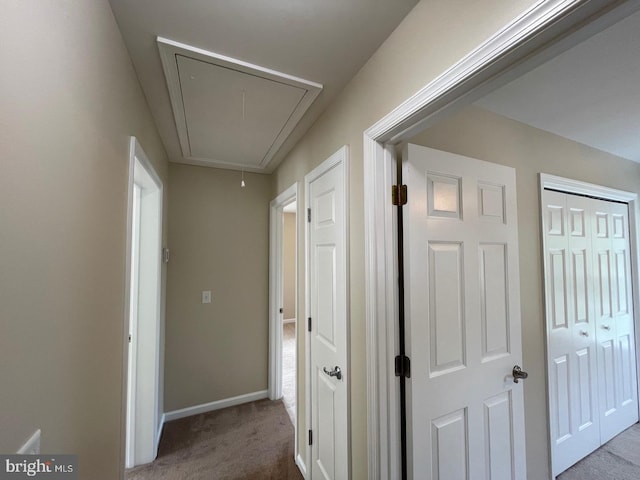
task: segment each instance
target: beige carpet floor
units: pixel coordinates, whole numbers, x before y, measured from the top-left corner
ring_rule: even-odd
[[[557,480],[640,480],[640,424],[637,423],[558,476]]]
[[[293,427],[282,401],[263,400],[169,422],[165,425],[157,459],[150,464],[127,470],[126,480],[304,480],[294,461],[294,434]]]
[[[283,325],[283,401],[292,422],[295,426],[296,404],[296,354],[295,335],[296,323],[288,323]]]

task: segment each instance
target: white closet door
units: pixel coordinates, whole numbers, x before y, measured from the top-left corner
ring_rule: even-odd
[[[544,203],[543,222],[545,241],[546,302],[547,306],[548,367],[553,466],[553,474],[557,475],[637,421],[638,415],[633,312],[632,308],[628,218],[628,205],[545,190],[543,196]]]
[[[546,283],[549,385],[551,429],[553,464],[553,474],[557,475],[600,446],[597,380],[597,366],[595,342],[596,332],[594,302],[591,293],[590,280],[593,276],[591,255],[589,199],[545,190],[544,195],[544,218],[543,222],[546,244]]]
[[[593,204],[592,216],[594,225],[593,239],[594,279],[597,331],[598,378],[599,382],[599,408],[601,423],[601,444],[606,442],[638,420],[634,330],[631,290],[631,271],[629,246],[628,207],[624,204],[595,200],[590,200]]]

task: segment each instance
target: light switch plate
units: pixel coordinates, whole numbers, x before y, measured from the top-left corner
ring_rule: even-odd
[[[202,291],[202,304],[210,304],[211,302],[211,291]]]

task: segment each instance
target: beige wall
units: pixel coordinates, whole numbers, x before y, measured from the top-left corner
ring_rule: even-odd
[[[414,143],[516,168],[519,234],[523,355],[523,366],[530,374],[524,385],[528,480],[545,480],[551,477],[548,468],[548,424],[547,417],[544,312],[538,174],[542,172],[634,192],[640,193],[640,164],[625,160],[508,119],[476,107],[468,107],[410,141]]]
[[[296,181],[302,182],[305,175],[342,146],[347,144],[350,148],[350,292],[351,430],[352,471],[354,480],[366,479],[367,473],[366,378],[364,264],[363,132],[401,103],[533,4],[534,0],[514,2],[509,0],[489,0],[481,2],[458,0],[422,0],[409,14],[295,147],[275,172],[275,189],[278,194]],[[305,310],[304,293],[304,223],[298,223],[298,317],[303,318]],[[299,385],[304,385],[304,335],[298,336],[298,359]],[[306,426],[302,425],[298,435],[300,452],[304,459],[306,451],[304,443]],[[298,410],[302,419],[304,414],[304,393],[301,388],[298,397]]]
[[[0,452],[15,452],[37,428],[42,428],[42,452],[78,453],[81,478],[112,480],[119,477],[122,425],[126,216],[129,135],[136,135],[164,181],[168,177],[166,156],[115,21],[107,1],[68,0],[62,3],[37,0],[11,0],[3,2],[0,22],[0,158],[0,386]]]
[[[240,172],[210,168],[171,164],[169,179],[171,194],[169,205],[171,260],[168,267],[165,373],[165,412],[268,389],[268,221],[272,188],[270,176],[244,173],[247,188],[240,188]],[[202,290],[212,290],[212,304],[201,304]]]
[[[284,224],[283,229],[283,296],[284,310],[283,319],[289,319],[296,318],[295,305],[296,243],[296,214],[284,212],[283,219]]]

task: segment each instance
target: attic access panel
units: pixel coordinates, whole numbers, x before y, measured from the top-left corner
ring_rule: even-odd
[[[322,89],[322,85],[158,37],[158,43],[173,110],[176,127],[184,159],[199,164],[261,172],[266,171],[272,158],[300,120]]]

